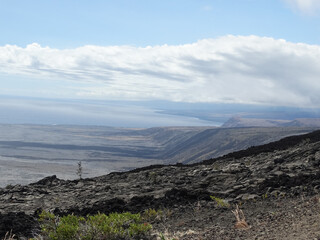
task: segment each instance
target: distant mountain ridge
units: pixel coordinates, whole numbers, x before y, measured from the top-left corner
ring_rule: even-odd
[[[299,118],[292,120],[288,120],[268,119],[250,118],[232,117],[221,126],[221,127],[225,128],[254,127],[307,127],[320,127],[320,119],[318,118]]]

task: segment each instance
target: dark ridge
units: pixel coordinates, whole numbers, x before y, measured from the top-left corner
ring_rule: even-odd
[[[127,172],[132,173],[136,173],[142,171],[156,169],[158,169],[169,165],[158,164],[156,165],[151,165],[139,168],[133,169]],[[122,172],[120,173],[124,173],[126,172]]]
[[[272,152],[278,150],[284,150],[290,147],[292,147],[303,142],[304,141],[309,141],[310,143],[319,142],[320,140],[320,130],[317,130],[310,133],[299,135],[286,137],[278,141],[273,142],[266,144],[257,146],[253,146],[246,149],[247,150],[242,150],[227,154],[221,157],[211,159],[207,160],[197,163],[189,165],[185,165],[187,166],[208,165],[209,165],[213,163],[217,160],[224,159],[237,159],[250,156],[257,155],[261,153],[265,153]]]
[[[29,184],[32,186],[37,185],[43,185],[50,186],[54,184],[56,182],[64,181],[62,180],[57,178],[56,175],[51,175],[53,176],[49,176],[42,179],[34,183]]]
[[[184,167],[182,166],[187,166],[189,165],[185,165],[181,163],[178,163],[174,164],[169,164],[163,165],[165,164],[159,164],[151,165],[139,168],[137,168],[130,170],[122,172],[113,172],[109,174],[120,174],[118,175],[129,173],[137,173],[143,171],[157,169],[163,168],[164,167],[173,166],[178,167],[176,166]]]

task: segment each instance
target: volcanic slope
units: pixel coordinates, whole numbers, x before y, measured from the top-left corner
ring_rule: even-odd
[[[153,231],[176,235],[180,239],[317,239],[320,235],[319,221],[320,217],[320,167],[320,130],[308,134],[288,137],[279,141],[237,152],[231,153],[221,157],[190,165],[156,165],[125,172],[113,173],[95,178],[69,181],[61,180],[54,176],[48,177],[37,182],[26,186],[9,186],[0,190],[0,236],[12,229],[17,235],[30,236],[37,231],[36,213],[41,209],[52,211],[58,214],[70,213],[84,215],[100,212],[106,213],[127,211],[134,212],[140,212],[150,208],[159,209],[166,209],[167,214],[164,220],[153,223]],[[234,228],[235,220],[231,211],[236,203],[240,205],[246,216],[246,220],[251,228],[243,231]],[[213,201],[210,196],[223,200],[225,204],[221,205],[218,201]],[[156,239],[154,235],[149,239]]]

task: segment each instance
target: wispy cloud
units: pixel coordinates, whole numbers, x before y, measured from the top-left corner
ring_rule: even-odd
[[[214,39],[204,39],[192,44],[172,46],[165,45],[140,48],[129,46],[84,46],[79,48],[62,50],[43,47],[37,44],[31,44],[24,48],[12,45],[0,46],[0,73],[10,75],[18,75],[43,79],[43,81],[54,81],[65,82],[73,86],[73,97],[84,97],[89,98],[138,100],[151,99],[160,99],[173,101],[269,104],[291,106],[320,107],[320,83],[318,79],[320,75],[320,46],[312,45],[291,43],[283,40],[253,36],[230,36]]]
[[[208,11],[209,12],[213,10],[213,7],[211,5],[207,5],[203,7],[204,12],[205,11]]]
[[[284,1],[290,5],[292,7],[296,9],[305,14],[315,14],[320,8],[320,1],[318,0],[282,0]]]

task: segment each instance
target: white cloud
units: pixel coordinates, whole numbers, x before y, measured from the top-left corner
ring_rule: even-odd
[[[316,11],[320,9],[320,0],[283,0],[287,3],[292,7],[300,11],[305,14],[314,14]]]
[[[320,60],[320,46],[303,44],[297,44],[271,38],[265,38],[254,36],[230,36],[214,39],[205,39],[192,44],[173,46],[166,45],[141,48],[129,46],[85,46],[74,49],[59,50],[32,44],[24,48],[11,45],[0,47],[0,74],[38,78],[45,82],[57,80],[68,83],[68,92],[72,84],[75,97],[134,100],[153,99],[194,102],[218,102],[267,104],[289,106],[320,107]],[[64,91],[63,83],[60,89]]]

